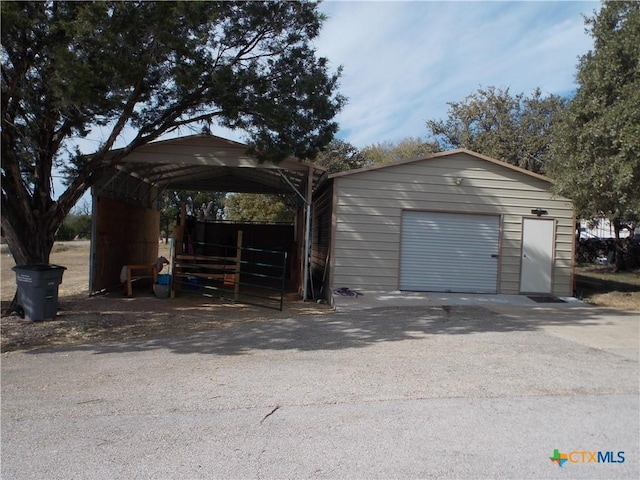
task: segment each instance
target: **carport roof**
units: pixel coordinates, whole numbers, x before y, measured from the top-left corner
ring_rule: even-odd
[[[261,162],[254,156],[248,153],[248,145],[207,134],[199,134],[153,142],[138,148],[118,161],[112,176],[107,182],[121,176],[132,176],[160,189],[255,193],[292,193],[291,184],[304,195],[309,174],[313,175],[314,185],[326,174],[326,169],[294,158],[288,158],[277,164],[269,162]],[[123,151],[114,149],[110,154],[113,158]]]

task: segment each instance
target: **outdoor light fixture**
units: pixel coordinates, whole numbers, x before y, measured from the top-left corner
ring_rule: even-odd
[[[535,216],[542,217],[540,216],[545,215],[548,213],[547,211],[540,208],[536,208],[531,210],[531,213],[537,215]]]

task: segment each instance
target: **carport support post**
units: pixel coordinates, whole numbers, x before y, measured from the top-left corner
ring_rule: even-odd
[[[304,273],[303,300],[308,300],[309,267],[310,240],[311,214],[311,204],[307,201],[306,210],[306,217],[305,240],[304,267]]]
[[[311,204],[313,189],[313,166],[308,166],[307,180],[306,197],[302,195],[287,176],[280,169],[278,171],[282,178],[290,185],[292,189],[302,200],[306,207],[306,220],[304,246],[303,273],[303,300],[308,300],[309,264],[309,259],[311,240]]]
[[[308,169],[306,195],[305,201],[306,205],[306,217],[305,240],[304,267],[304,276],[303,299],[305,301],[309,299],[308,291],[310,263],[309,254],[310,256],[311,236],[311,221],[313,185],[313,167],[309,165]]]
[[[88,290],[91,295],[94,291],[93,286],[94,282],[96,255],[96,249],[95,247],[97,239],[97,196],[95,187],[91,187],[91,231],[89,271],[89,281]]]

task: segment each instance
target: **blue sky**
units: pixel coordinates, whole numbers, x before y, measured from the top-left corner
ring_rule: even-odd
[[[329,58],[332,70],[343,67],[339,91],[349,99],[347,104],[337,118],[340,126],[338,137],[360,148],[383,141],[396,142],[408,136],[426,137],[426,120],[447,118],[447,102],[460,101],[481,87],[509,88],[512,94],[523,93],[530,95],[537,86],[546,94],[571,95],[576,87],[574,81],[578,59],[592,48],[591,37],[585,33],[583,15],[591,16],[600,7],[600,2],[548,1],[355,1],[325,0],[318,8],[328,17],[315,44],[318,55]],[[246,141],[244,132],[214,127],[213,134],[238,141]],[[93,147],[108,134],[97,129],[94,133]],[[134,134],[128,130],[115,146],[124,146]],[[193,134],[186,128],[169,136]],[[90,143],[86,153],[93,148]]]
[[[538,86],[544,94],[570,95],[577,88],[574,82],[578,57],[592,49],[591,37],[586,34],[582,14],[589,16],[601,6],[599,2],[513,2],[357,1],[325,1],[319,9],[329,17],[316,44],[318,53],[329,58],[333,67],[344,66],[340,91],[350,100],[338,117],[340,128],[338,137],[360,148],[382,141],[396,142],[408,136],[426,137],[425,120],[447,118],[447,102],[461,100],[481,87],[493,86],[510,89],[513,94],[523,92],[528,95]]]
[[[327,0],[318,7],[328,18],[315,44],[318,54],[329,59],[332,69],[344,67],[339,90],[349,101],[337,118],[340,128],[337,136],[359,148],[385,141],[396,142],[410,136],[426,138],[426,120],[447,118],[447,102],[460,101],[481,87],[492,86],[509,89],[514,94],[523,92],[528,95],[538,86],[544,94],[570,95],[577,88],[574,82],[578,57],[592,49],[591,37],[585,33],[583,15],[591,16],[600,7],[600,2],[538,1],[345,1]],[[243,132],[214,127],[213,134],[238,141],[245,141]],[[95,139],[81,142],[87,154],[100,143],[98,139],[108,134],[98,130],[94,132]],[[120,148],[133,135],[129,132],[115,145]],[[58,195],[63,190],[57,178],[54,186]],[[186,128],[177,133],[184,135],[194,133]]]

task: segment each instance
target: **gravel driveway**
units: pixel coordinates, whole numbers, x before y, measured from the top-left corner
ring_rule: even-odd
[[[2,478],[555,478],[639,478],[638,313],[616,313],[595,308],[449,307],[430,306],[374,309],[239,323],[210,332],[178,337],[5,354],[2,358]],[[561,467],[550,460],[556,448],[561,453],[597,451],[624,462],[567,462]]]

